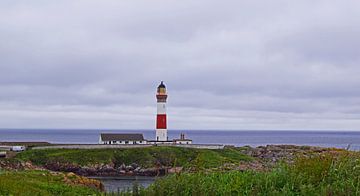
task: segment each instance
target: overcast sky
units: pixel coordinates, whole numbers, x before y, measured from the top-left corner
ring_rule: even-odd
[[[155,129],[156,103],[155,94],[157,85],[163,79],[168,89],[168,128],[173,129],[225,129],[238,130],[267,129],[271,130],[286,129],[309,130],[360,130],[360,1],[304,0],[300,1],[278,0],[273,1],[209,0],[141,0],[122,1],[116,0],[67,0],[59,1],[43,0],[31,1],[1,0],[0,8],[0,128],[100,128],[123,129]]]

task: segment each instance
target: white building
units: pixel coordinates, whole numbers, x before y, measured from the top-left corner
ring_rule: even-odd
[[[191,139],[187,139],[185,138],[185,134],[181,133],[180,135],[180,139],[174,139],[173,142],[175,144],[192,144],[192,140]]]
[[[175,144],[192,144],[192,140],[188,139],[182,139],[184,140],[180,139],[174,139],[173,142]]]
[[[99,144],[147,144],[147,141],[144,139],[143,134],[126,134],[108,133],[101,133],[99,139]]]

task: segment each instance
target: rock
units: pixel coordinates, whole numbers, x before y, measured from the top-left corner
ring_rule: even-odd
[[[72,177],[76,176],[76,174],[72,172],[70,172],[65,175],[68,177]]]
[[[130,166],[134,169],[138,167],[139,167],[139,165],[135,163],[132,163]]]
[[[128,166],[126,166],[126,171],[131,171],[135,169],[130,165]]]
[[[103,169],[102,167],[100,171],[103,173],[116,173],[116,169],[115,169],[109,165],[104,166]]]
[[[141,167],[138,167],[134,169],[134,172],[139,172],[141,169]]]
[[[180,173],[183,169],[183,167],[172,167],[174,168],[170,168],[166,171],[170,174],[177,173]]]
[[[125,170],[126,168],[126,166],[123,162],[119,168],[121,170]]]
[[[90,179],[82,176],[79,176],[71,172],[65,175],[64,174],[64,179],[63,181],[68,184],[73,185],[81,185],[89,187],[99,189],[97,190],[103,191],[104,189],[104,188],[103,184],[99,181],[94,179]]]
[[[146,169],[141,169],[140,168],[139,175],[146,176],[156,176],[157,174],[158,173],[156,168],[148,168]]]
[[[162,176],[166,174],[166,169],[165,168],[162,168],[158,169],[157,177],[158,175]]]
[[[96,176],[98,174],[98,170],[92,167],[83,167],[76,173],[83,176]]]

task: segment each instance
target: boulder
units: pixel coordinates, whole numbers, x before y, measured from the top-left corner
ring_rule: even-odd
[[[135,169],[139,167],[139,165],[135,163],[132,163],[130,166]]]
[[[141,169],[141,167],[138,167],[134,169],[134,172],[139,172]]]
[[[125,171],[133,171],[135,169],[130,165],[128,167],[127,165],[125,169],[127,170]]]
[[[127,169],[126,168],[126,166],[123,162],[118,168],[118,169],[123,170]]]

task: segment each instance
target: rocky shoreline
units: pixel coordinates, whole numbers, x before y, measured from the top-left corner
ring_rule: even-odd
[[[12,160],[0,159],[0,169],[7,170],[47,170],[55,172],[68,172],[76,174],[82,176],[102,176],[106,177],[113,176],[113,177],[120,176],[151,176],[149,177],[162,176],[168,174],[181,172],[184,169],[181,167],[165,167],[161,166],[152,168],[143,168],[135,163],[128,165],[123,164],[118,167],[111,163],[109,164],[98,164],[86,166],[82,166],[74,164],[68,163],[64,163],[56,162],[48,163],[43,166],[37,166],[33,164],[29,161],[24,162]]]
[[[151,168],[143,168],[139,166],[139,165],[135,163],[128,165],[123,164],[118,167],[111,163],[109,164],[98,164],[86,166],[81,166],[73,164],[66,164],[58,162],[54,162],[52,163],[48,163],[43,167],[47,169],[53,171],[72,172],[84,176],[163,176],[169,173],[172,173],[172,168],[165,167]]]

